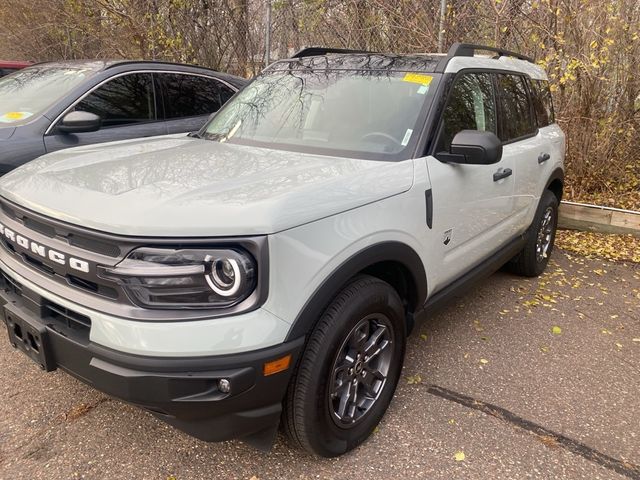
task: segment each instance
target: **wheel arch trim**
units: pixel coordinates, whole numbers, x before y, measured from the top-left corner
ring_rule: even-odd
[[[552,172],[547,181],[545,186],[545,190],[550,190],[551,185],[556,181],[560,182],[563,187],[564,185],[564,170],[559,167]],[[561,200],[562,194],[561,190],[559,200]]]
[[[286,337],[285,341],[305,336],[310,332],[318,320],[320,315],[349,280],[366,269],[382,262],[394,262],[404,267],[411,276],[416,302],[415,309],[421,308],[427,296],[427,281],[426,272],[421,258],[413,248],[404,243],[393,241],[385,241],[367,247],[352,255],[330,274],[321,283],[304,305],[296,317]]]

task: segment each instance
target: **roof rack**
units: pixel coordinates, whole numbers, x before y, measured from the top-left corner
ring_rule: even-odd
[[[477,51],[488,51],[497,53],[496,59],[497,58],[504,56],[512,57],[533,63],[535,63],[534,59],[518,53],[494,47],[480,45],[461,43],[454,43],[450,48],[446,56],[443,57],[438,64],[435,70],[436,72],[441,73],[445,72],[448,62],[455,57],[473,57]]]
[[[535,63],[534,59],[530,57],[514,52],[499,48],[487,46],[462,43],[454,43],[450,48],[446,57],[469,56],[474,56],[476,50],[493,52],[497,53],[499,57],[505,56],[512,57],[530,62]]]
[[[369,51],[363,50],[343,49],[337,48],[315,47],[309,47],[301,49],[290,58],[299,58],[324,55],[332,53],[339,54],[361,54],[374,53]]]

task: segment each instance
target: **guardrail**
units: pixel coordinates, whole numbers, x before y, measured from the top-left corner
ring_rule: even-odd
[[[640,212],[615,208],[594,205],[563,201],[560,206],[559,213],[559,228],[607,233],[622,234],[631,234],[640,237]]]

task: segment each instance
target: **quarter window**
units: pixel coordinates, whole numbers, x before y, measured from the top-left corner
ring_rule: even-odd
[[[84,111],[94,113],[102,118],[102,122],[104,127],[126,125],[152,121],[156,119],[155,98],[151,74],[135,73],[121,76],[109,81],[90,94],[75,106],[75,111]]]
[[[511,141],[534,133],[536,129],[533,119],[528,94],[524,77],[519,75],[503,74],[498,74],[498,91],[500,92],[502,121],[502,125],[501,140],[505,142]]]
[[[462,130],[477,130],[497,133],[496,118],[496,111],[491,76],[486,73],[468,73],[462,75],[456,80],[449,97],[448,103],[444,111],[442,128],[438,151],[448,151],[454,136]]]
[[[207,115],[217,111],[235,92],[230,88],[213,78],[183,74],[161,74],[165,89],[165,114],[167,119],[171,119]]]
[[[532,99],[537,121],[537,125],[541,128],[549,125],[555,122],[552,97],[548,81],[544,80],[531,80],[532,92]]]

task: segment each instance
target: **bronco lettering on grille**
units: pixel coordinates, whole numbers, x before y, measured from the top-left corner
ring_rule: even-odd
[[[87,261],[72,257],[69,257],[65,254],[57,251],[27,238],[22,235],[17,233],[0,223],[0,236],[4,236],[12,245],[17,245],[42,258],[61,265],[67,265],[72,269],[82,272],[89,273],[89,264]]]

